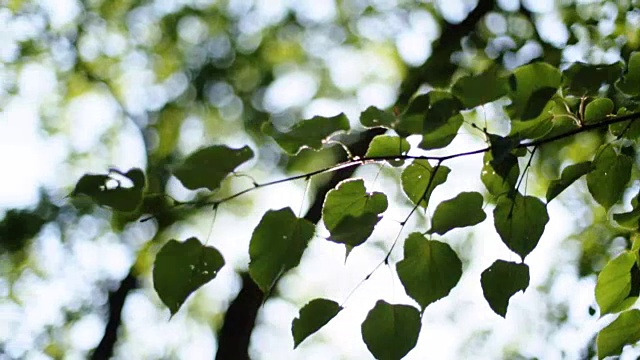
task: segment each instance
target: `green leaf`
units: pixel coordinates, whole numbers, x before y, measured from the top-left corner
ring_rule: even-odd
[[[410,148],[409,142],[404,138],[396,136],[380,135],[373,138],[366,153],[365,157],[384,157],[402,155],[406,155]],[[405,162],[402,160],[387,160],[393,166],[402,166]]]
[[[620,79],[616,83],[617,89],[629,96],[640,96],[640,52],[632,52],[629,59],[626,74]]]
[[[617,137],[623,136],[622,137],[636,141],[640,136],[640,121],[634,120],[626,121],[611,124],[609,127],[611,134]],[[623,107],[618,109],[616,116],[621,116],[631,114],[632,112]]]
[[[195,190],[201,188],[206,188],[213,191],[219,187],[223,179],[236,169],[238,166],[252,158],[254,154],[250,147],[246,146],[238,149],[234,149],[223,145],[215,145],[200,149],[190,155],[175,169],[174,174],[185,187],[191,190]]]
[[[301,121],[296,124],[286,132],[281,132],[275,129],[271,123],[267,122],[263,124],[262,129],[263,133],[272,137],[284,151],[292,155],[297,154],[302,148],[307,147],[316,150],[320,150],[327,138],[339,131],[348,131],[350,127],[348,118],[342,113],[333,117],[328,117],[316,116],[311,119]]]
[[[603,359],[608,356],[620,355],[625,345],[632,345],[640,341],[640,310],[633,309],[624,312],[615,320],[599,332],[596,339],[598,359]]]
[[[461,102],[448,92],[440,91],[433,91],[429,93],[430,107],[425,116],[423,128],[423,138],[419,146],[420,148],[428,150],[433,149],[442,148],[450,144],[457,134],[463,122],[463,117],[460,113],[462,106]]]
[[[493,134],[488,134],[489,139],[491,146],[490,152],[492,157],[491,164],[494,168],[499,169],[501,168],[501,163],[505,162],[511,154],[518,144],[517,139],[507,137],[503,137]]]
[[[396,121],[396,117],[392,113],[385,111],[379,109],[373,106],[369,106],[365,111],[361,113],[360,120],[361,124],[365,127],[370,128],[378,127],[389,128],[393,128]]]
[[[586,105],[584,116],[584,120],[585,124],[595,123],[603,120],[614,111],[614,105],[613,101],[607,98],[597,98]]]
[[[214,278],[225,263],[224,259],[218,250],[212,247],[204,246],[197,238],[193,237],[183,242],[171,240],[165,244],[156,256],[153,271],[153,281],[155,290],[162,301],[170,310],[172,316],[179,310],[190,294]]]
[[[597,95],[603,84],[610,84],[620,78],[623,68],[623,64],[619,62],[612,64],[604,64],[594,65],[577,62],[571,65],[570,67],[563,71],[563,87],[565,94],[577,96],[592,96]]]
[[[608,209],[618,201],[622,196],[631,175],[632,159],[624,154],[617,154],[615,149],[609,144],[603,146],[596,156],[593,162],[593,170],[587,174],[587,183],[589,191],[597,202],[604,207]]]
[[[450,169],[445,166],[440,166],[436,168],[431,167],[427,160],[415,160],[401,174],[402,187],[405,193],[412,202],[421,206],[427,207],[431,194],[437,186],[445,182],[448,176]],[[427,192],[427,185],[430,186]],[[433,174],[433,180],[430,179]]]
[[[404,244],[404,259],[397,263],[397,272],[407,294],[419,303],[423,310],[430,304],[448,295],[462,277],[462,264],[457,255],[448,244],[441,242],[427,239],[419,233],[411,233]]]
[[[575,125],[574,121],[569,118],[570,114],[566,107],[566,100],[558,95],[554,95],[551,100],[546,103],[539,116],[525,121],[511,120],[511,131],[507,137],[521,140],[526,139],[539,139],[551,133],[558,124],[563,125],[565,120],[568,120],[570,124]],[[557,129],[553,133],[560,133]]]
[[[329,191],[326,196],[322,211],[322,217],[325,225],[329,231],[333,230],[348,216],[356,218],[366,213],[370,213],[377,216],[386,210],[388,205],[387,199],[385,194],[379,192],[367,193],[362,179],[349,179],[339,183],[336,188]]]
[[[494,212],[494,219],[495,227],[503,242],[523,259],[536,247],[541,236],[549,219],[546,207],[544,203],[536,197],[528,196],[523,196],[519,193],[516,193],[513,199],[507,196],[501,196],[498,200]]]
[[[375,358],[381,360],[398,360],[402,358],[415,347],[420,332],[421,324],[420,313],[413,306],[394,304],[390,304],[380,299],[368,314],[362,325],[361,330],[363,339],[368,349]]]
[[[378,223],[381,217],[374,213],[366,212],[358,216],[348,215],[342,218],[338,224],[330,231],[330,236],[328,239],[330,241],[347,245],[349,250],[364,243],[368,239],[372,233],[376,224]]]
[[[493,68],[488,71],[474,76],[463,76],[456,81],[452,87],[452,93],[461,100],[466,108],[471,108],[491,102],[507,95],[509,89],[508,87],[507,78],[498,75],[496,68]]]
[[[477,192],[462,192],[452,199],[440,203],[435,210],[432,220],[432,226],[428,233],[436,233],[443,235],[451,229],[476,225],[486,219],[486,214],[482,208],[483,202],[483,198],[481,194]]]
[[[621,226],[627,229],[632,230],[638,230],[640,223],[640,207],[635,207],[629,212],[613,214],[613,219]]]
[[[108,175],[86,174],[80,178],[70,196],[87,195],[100,206],[107,206],[117,211],[126,212],[132,212],[138,208],[142,201],[143,193],[145,186],[145,177],[143,172],[138,168],[134,168],[125,173],[123,173],[113,168]],[[132,187],[123,187],[115,174],[128,178],[133,183]]]
[[[634,253],[630,251],[626,251],[621,254],[607,263],[598,276],[595,291],[596,302],[600,308],[601,316],[610,313],[613,309],[621,304],[629,295],[631,288],[631,269],[635,264],[636,258]]]
[[[483,159],[484,163],[481,174],[481,180],[491,195],[498,196],[511,192],[515,188],[519,174],[518,159],[512,154],[508,154],[504,157],[503,161],[499,163],[494,167],[494,163],[493,158],[490,152],[486,152]]]
[[[547,202],[549,202],[557,196],[568,187],[581,177],[586,174],[590,172],[593,168],[592,161],[587,161],[568,166],[563,169],[561,176],[559,179],[551,181],[548,188],[546,195]]]
[[[279,277],[287,271],[298,265],[304,251],[315,232],[315,225],[308,221],[297,217],[289,207],[278,210],[270,210],[266,212],[254,231],[250,242],[249,251],[250,259],[249,274],[263,292],[268,293]]]
[[[529,267],[523,263],[508,262],[503,260],[497,260],[481,274],[481,284],[483,289],[483,293],[485,298],[494,312],[503,317],[506,317],[507,310],[510,298],[518,291],[525,291],[529,285]]]
[[[423,140],[419,146],[424,149],[433,149],[445,147],[454,139],[463,121],[460,111],[463,107],[462,103],[454,96],[450,92],[434,90],[426,94],[420,95],[413,99],[406,111],[403,113],[396,127],[398,134],[404,137],[414,134],[419,134],[423,135]]]
[[[337,315],[343,308],[336,302],[328,299],[319,298],[313,300],[308,303],[301,309],[298,317],[293,320],[292,325],[292,333],[294,340],[294,349],[309,336],[315,333]]]
[[[561,83],[561,73],[557,68],[545,63],[532,63],[515,69],[509,79],[511,104],[507,108],[511,118],[525,120],[532,119],[540,115],[549,100],[553,97]]]

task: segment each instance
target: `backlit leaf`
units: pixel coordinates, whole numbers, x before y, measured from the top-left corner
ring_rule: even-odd
[[[318,298],[311,301],[304,306],[300,311],[298,317],[293,320],[292,325],[292,332],[294,340],[294,349],[309,336],[315,333],[337,315],[343,308],[334,301],[322,298]]]
[[[620,355],[625,345],[632,345],[640,341],[640,310],[635,309],[624,312],[615,320],[599,332],[596,339],[598,359],[603,359],[610,356]]]
[[[214,190],[218,188],[223,180],[240,165],[252,158],[254,154],[250,147],[246,146],[238,149],[234,149],[223,145],[215,145],[200,149],[190,155],[174,170],[174,174],[185,187],[192,190],[203,188]]]
[[[393,128],[396,118],[392,113],[379,109],[373,106],[369,106],[365,111],[361,113],[360,120],[362,125],[368,128],[380,127],[389,128]]]
[[[502,196],[498,199],[494,212],[494,219],[495,227],[503,242],[513,251],[519,255],[524,259],[537,245],[539,240],[543,233],[546,225],[549,219],[546,207],[544,203],[536,197],[528,196],[523,196],[517,192],[514,197]]]
[[[219,251],[213,247],[205,246],[196,238],[192,237],[183,242],[171,240],[164,245],[156,257],[153,270],[153,281],[155,290],[162,301],[170,309],[172,316],[176,313],[191,293],[214,278],[225,262]]]
[[[622,92],[629,96],[640,96],[640,52],[633,52],[630,56],[628,63],[627,68],[626,74],[620,79],[616,83],[616,87]]]
[[[380,221],[381,217],[374,213],[366,212],[358,216],[348,215],[342,218],[338,224],[330,231],[331,234],[328,240],[338,243],[344,244],[351,248],[361,245],[363,243],[369,238],[373,231],[376,224]]]
[[[425,160],[414,160],[402,173],[401,177],[403,190],[410,200],[415,204],[419,204],[423,207],[427,207],[432,191],[439,185],[445,182],[448,176],[450,169],[445,166],[438,166],[437,171]],[[427,192],[427,185],[430,186]],[[434,176],[433,180],[430,179]]]
[[[349,120],[343,113],[333,117],[328,117],[316,116],[311,119],[301,121],[297,123],[286,132],[280,132],[269,122],[264,123],[262,127],[262,131],[273,138],[283,150],[292,155],[297,154],[302,148],[307,147],[316,150],[321,150],[325,140],[338,131],[346,131],[350,129]]]
[[[112,168],[110,173],[105,175],[99,174],[86,174],[80,178],[70,196],[86,195],[99,205],[110,207],[116,211],[129,212],[136,210],[141,203],[145,186],[145,177],[143,172],[138,168],[134,168],[124,173]],[[128,179],[132,184],[131,188],[122,184],[118,176]]]
[[[515,188],[519,174],[518,159],[512,154],[507,154],[503,160],[494,167],[493,157],[490,152],[486,152],[483,159],[484,163],[481,174],[481,180],[491,195],[497,196],[511,192]]]
[[[452,93],[460,99],[466,108],[471,108],[494,101],[507,94],[509,89],[506,77],[498,75],[496,68],[474,76],[463,76],[456,81],[452,87]]]
[[[454,228],[466,227],[478,224],[486,219],[486,214],[482,208],[483,202],[483,198],[481,194],[477,192],[462,192],[452,199],[441,202],[437,207],[432,218],[432,225],[429,233],[437,233],[442,235]]]
[[[632,159],[624,154],[618,154],[612,145],[604,145],[597,154],[593,162],[593,170],[587,174],[587,183],[589,191],[597,202],[604,207],[608,209],[620,199],[629,180],[631,175]]]
[[[428,240],[419,233],[411,233],[404,244],[404,259],[397,264],[398,275],[408,295],[418,302],[423,309],[435,301],[447,296],[460,279],[462,274],[462,264],[457,255],[448,244],[433,240]]]
[[[378,192],[367,193],[362,179],[349,179],[339,183],[337,187],[328,192],[323,206],[322,215],[323,220],[328,230],[333,230],[346,216],[358,217],[365,213],[370,213],[376,215],[380,214],[386,210],[388,205],[387,199],[385,194]]]
[[[591,161],[587,161],[568,166],[563,170],[560,178],[556,180],[551,181],[548,188],[546,195],[547,202],[549,202],[577,180],[584,175],[590,172],[593,168]]]
[[[606,116],[610,115],[614,109],[614,105],[613,101],[607,98],[597,98],[592,101],[586,105],[585,109],[584,118],[584,122],[587,124],[593,123],[605,120]]]
[[[310,221],[296,217],[289,207],[278,210],[268,210],[254,230],[250,243],[249,250],[250,259],[249,274],[262,291],[266,293],[270,291],[277,279],[287,271],[298,265],[304,251],[315,232],[315,226]]]
[[[553,97],[561,83],[561,73],[557,68],[545,63],[538,62],[522,66],[514,70],[509,80],[510,90],[509,96],[513,103],[507,107],[507,109],[512,119],[528,120],[539,116],[549,100]]]
[[[563,88],[568,95],[581,96],[590,96],[597,95],[599,90],[603,84],[611,84],[621,76],[623,68],[623,64],[619,62],[611,64],[601,64],[595,65],[577,62],[562,72],[563,78]]]
[[[596,300],[600,309],[601,316],[609,313],[623,302],[629,295],[631,288],[631,269],[635,264],[636,258],[633,252],[627,251],[621,254],[607,263],[598,276],[595,291]]]
[[[483,293],[485,298],[494,312],[503,317],[506,317],[507,310],[510,298],[518,291],[525,291],[529,285],[529,269],[527,265],[523,263],[508,262],[503,260],[497,260],[481,274],[481,284],[483,289]]]
[[[417,342],[421,326],[420,312],[412,306],[404,305],[390,304],[380,299],[368,314],[361,327],[362,337],[368,349],[375,358],[381,360],[398,360],[402,358],[414,348]]]
[[[410,144],[406,139],[398,136],[379,135],[374,137],[370,144],[365,157],[384,157],[400,155],[405,155],[410,149]],[[404,160],[395,160],[391,159],[387,161],[394,166],[400,166],[404,164]]]
[[[403,113],[395,129],[401,136],[405,137],[414,134],[419,134],[423,135],[423,139],[419,146],[424,149],[433,149],[445,147],[454,139],[463,121],[460,111],[463,107],[462,103],[454,96],[449,92],[438,90],[434,90],[428,93],[420,95],[413,99],[406,111]]]

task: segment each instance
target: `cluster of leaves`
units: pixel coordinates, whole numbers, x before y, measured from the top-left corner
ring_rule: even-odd
[[[487,218],[484,203],[492,204],[495,229],[502,242],[522,260],[516,262],[497,260],[482,273],[480,280],[485,298],[493,311],[505,318],[511,296],[529,286],[529,267],[523,261],[536,247],[549,220],[547,204],[584,175],[592,198],[607,210],[620,201],[630,179],[635,162],[635,152],[629,144],[640,135],[636,112],[640,106],[640,56],[631,54],[628,64],[592,65],[575,63],[563,71],[544,63],[531,63],[505,74],[493,69],[477,75],[460,77],[449,89],[437,89],[415,97],[402,113],[394,113],[371,107],[360,114],[363,127],[389,129],[388,134],[374,137],[365,156],[307,174],[272,182],[276,183],[372,162],[386,163],[401,168],[401,187],[413,207],[406,220],[419,208],[426,208],[435,189],[447,181],[450,169],[443,163],[457,157],[484,154],[480,178],[488,193],[462,192],[436,206],[428,229],[410,234],[404,242],[404,258],[395,264],[398,276],[407,294],[416,301],[419,307],[377,301],[362,324],[362,337],[371,353],[378,359],[400,359],[416,345],[421,326],[421,315],[429,305],[447,296],[462,277],[462,262],[443,236],[453,229],[477,225]],[[298,265],[307,245],[315,234],[315,224],[297,216],[289,207],[266,212],[253,232],[249,248],[249,274],[261,290],[267,294],[283,274]],[[622,346],[640,341],[640,310],[628,310],[640,293],[639,240],[627,251],[607,264],[598,278],[596,297],[602,315],[623,312],[616,320],[599,333],[597,343],[600,358],[621,353]],[[184,241],[170,240],[157,254],[153,274],[154,286],[161,299],[174,315],[193,291],[214,278],[225,262],[219,251],[195,238]],[[369,238],[388,206],[387,196],[380,192],[367,192],[363,179],[353,178],[340,183],[326,195],[321,217],[330,234],[327,240],[345,245],[346,255]],[[601,130],[606,140],[589,161],[566,166],[558,179],[550,182],[545,200],[520,192],[520,185],[528,170],[536,150],[545,144],[591,130]],[[411,156],[407,136],[421,136],[419,148],[426,151],[447,147],[458,134],[464,121],[463,112],[502,98],[511,100],[506,110],[511,120],[511,131],[506,137],[484,131],[488,144],[485,148],[443,156]],[[235,149],[219,144],[195,151],[174,168],[173,174],[189,190],[208,189],[214,197],[223,180],[255,155],[249,147]],[[73,195],[87,194],[97,203],[121,212],[140,213],[144,197],[145,180],[142,170],[132,169],[125,173],[114,171],[106,175],[85,175],[78,182]],[[297,154],[303,147],[320,150],[335,133],[350,131],[349,120],[342,114],[334,117],[317,117],[299,122],[285,132],[266,122],[262,128],[288,154]],[[340,313],[344,308],[334,300],[319,298],[306,303],[292,325],[294,344],[298,345]],[[640,193],[630,212],[613,214],[613,219],[621,226],[635,232],[640,222]],[[270,185],[254,183],[254,187],[228,197],[209,201],[213,207],[254,189]],[[114,173],[130,180],[133,185],[128,187],[115,180]],[[202,206],[201,201],[181,205]]]

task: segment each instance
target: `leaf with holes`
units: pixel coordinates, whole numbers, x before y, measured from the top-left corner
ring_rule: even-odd
[[[365,111],[361,113],[360,120],[361,124],[365,127],[370,128],[380,127],[387,128],[393,128],[396,118],[392,113],[382,110],[370,105]]]
[[[263,133],[272,137],[284,151],[292,155],[296,154],[303,148],[307,147],[318,151],[322,148],[324,141],[333,134],[340,131],[348,131],[350,127],[348,118],[342,113],[336,116],[330,117],[315,116],[311,119],[300,121],[292,127],[286,132],[280,132],[269,122],[264,123],[262,127]]]
[[[501,196],[498,200],[494,209],[494,219],[495,227],[503,242],[513,251],[519,255],[524,259],[537,245],[544,231],[546,225],[549,220],[546,207],[544,203],[536,197],[528,196],[523,196],[519,193],[516,193],[513,199],[507,196]]]
[[[590,172],[593,168],[591,161],[587,161],[568,166],[563,169],[561,176],[559,179],[551,181],[547,190],[546,197],[548,203],[552,200],[568,187],[581,177],[586,174]]]
[[[419,334],[421,326],[421,320],[419,311],[412,306],[395,304],[390,304],[380,299],[369,312],[361,327],[362,337],[367,347],[371,353],[376,359],[385,360],[398,360],[402,358],[415,347]]]
[[[408,295],[418,302],[423,310],[430,304],[447,296],[460,280],[462,273],[462,264],[457,255],[448,244],[433,240],[428,240],[419,233],[411,233],[404,244],[404,259],[397,264],[398,275]]]
[[[296,217],[289,207],[278,210],[270,210],[266,212],[257,226],[254,230],[249,247],[250,262],[249,267],[249,273],[251,277],[264,293],[268,293],[277,280],[287,271],[297,266],[308,243],[315,233],[315,226],[307,220]]]
[[[365,157],[388,157],[406,155],[410,149],[410,144],[406,139],[397,136],[379,135],[374,137],[370,144]],[[404,164],[404,160],[399,159],[397,160],[391,159],[387,161],[393,166],[401,166]]]
[[[126,212],[132,212],[138,208],[142,201],[145,184],[145,177],[143,172],[138,168],[134,168],[124,173],[112,168],[110,173],[106,175],[90,174],[86,174],[80,178],[70,196],[87,195],[96,203],[101,206],[107,206],[117,211]],[[130,187],[123,185],[118,178],[118,176],[124,177],[131,181],[132,186]],[[111,183],[116,183],[112,187]]]
[[[293,320],[292,325],[292,333],[294,340],[294,349],[309,336],[313,334],[319,330],[338,314],[343,308],[334,301],[322,298],[318,298],[311,301],[304,306],[300,311],[298,317]]]
[[[604,207],[608,209],[620,199],[630,178],[633,161],[629,156],[622,154],[618,154],[612,145],[603,145],[593,161],[593,170],[587,174],[587,183],[589,191],[597,202]]]
[[[414,160],[402,173],[401,178],[403,190],[413,204],[418,204],[423,207],[426,207],[433,191],[437,186],[443,184],[447,179],[450,169],[445,166],[441,166],[434,168],[425,160]],[[429,190],[426,189],[429,184]],[[433,175],[433,180],[430,179]]]
[[[518,291],[525,291],[529,285],[529,269],[527,265],[523,263],[508,262],[503,260],[497,260],[481,274],[481,284],[483,289],[483,293],[485,298],[494,312],[505,318],[510,298]]]
[[[234,149],[223,145],[215,145],[200,149],[190,155],[174,170],[174,174],[185,187],[192,190],[203,188],[214,190],[218,188],[223,180],[240,165],[254,157],[254,154],[250,147],[246,146],[238,149]]]
[[[441,202],[437,207],[432,218],[432,226],[428,233],[436,233],[443,235],[451,229],[472,226],[482,222],[486,219],[486,214],[482,208],[483,202],[483,198],[481,194],[477,192],[462,192],[452,199]]]
[[[214,278],[225,263],[224,259],[218,250],[209,246],[204,246],[197,238],[193,237],[183,242],[171,240],[164,245],[156,257],[153,270],[153,281],[155,290],[162,301],[170,310],[172,316],[179,310],[190,294]]]
[[[615,320],[599,332],[596,339],[598,359],[603,359],[610,356],[620,355],[625,345],[633,345],[640,341],[640,310],[635,309],[624,312]]]

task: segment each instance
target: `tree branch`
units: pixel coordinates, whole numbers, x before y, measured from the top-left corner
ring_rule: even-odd
[[[329,173],[352,168],[356,166],[393,160],[430,160],[437,161],[438,165],[444,161],[456,158],[484,153],[491,150],[491,145],[484,148],[441,156],[426,156],[404,155],[400,154],[396,155],[363,157],[355,156],[353,159],[344,161],[334,165],[302,174],[284,178],[260,184],[256,183],[253,187],[242,190],[236,193],[217,200],[212,200],[189,202],[183,202],[175,206],[193,206],[197,208],[209,206],[216,207],[224,203],[247,193],[266,187],[301,179],[309,178],[320,174]],[[546,138],[525,142],[519,143],[513,148],[521,148],[536,147],[585,132],[603,128],[612,124],[628,121],[633,121],[640,118],[640,111],[628,114],[612,117],[606,117],[600,121],[585,125],[561,134]],[[367,138],[370,137],[371,131],[364,133]],[[319,218],[308,219],[313,222],[317,222]],[[359,153],[360,149],[354,149],[354,153]]]

